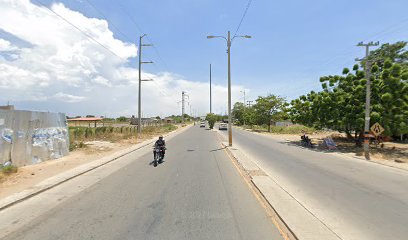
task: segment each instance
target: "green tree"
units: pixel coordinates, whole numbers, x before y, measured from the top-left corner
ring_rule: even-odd
[[[128,118],[124,116],[122,116],[116,119],[118,122],[124,122],[128,121]]]
[[[209,113],[208,115],[207,113],[206,120],[208,121],[210,129],[213,129],[214,125],[217,120],[217,115],[213,114],[214,113]]]
[[[244,106],[244,104],[240,102],[236,102],[232,110],[232,114],[236,123],[240,125],[244,125],[243,124],[252,126],[252,125],[256,124],[256,115],[253,107]]]
[[[328,128],[344,132],[351,138],[354,131],[354,138],[361,137],[363,132],[366,88],[366,82],[365,73],[362,67],[355,64],[351,72],[347,67],[343,70],[342,75],[326,76],[320,78],[322,85],[322,92],[316,92],[313,91],[296,99],[291,102],[291,106],[290,113],[292,121],[317,128]],[[385,129],[385,134],[389,136],[395,136],[407,133],[408,119],[408,88],[407,84],[408,74],[408,60],[407,51],[405,50],[406,42],[399,42],[395,44],[385,44],[378,49],[370,53],[369,58],[375,63],[372,67],[371,87],[372,91],[371,96],[371,125],[378,121]]]
[[[272,121],[277,121],[285,118],[286,114],[286,108],[287,104],[285,99],[281,97],[274,95],[270,94],[269,96],[263,97],[259,96],[256,100],[256,104],[253,106],[256,117],[256,121],[259,125],[264,124],[268,125],[268,130],[270,133],[271,125]]]

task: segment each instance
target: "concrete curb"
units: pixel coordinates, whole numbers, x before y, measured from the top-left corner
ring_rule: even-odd
[[[383,163],[382,164],[381,160],[376,159],[366,160],[364,157],[360,156],[353,156],[345,153],[339,152],[331,152],[328,154],[338,155],[339,157],[343,157],[354,160],[356,159],[365,161],[369,163],[380,165],[387,167],[401,170],[406,171],[408,171],[408,169],[389,164]],[[270,138],[274,140],[278,140],[269,135],[268,134],[264,134],[256,132],[253,132],[247,129],[240,129],[244,131],[245,131],[262,136],[264,136]],[[308,148],[301,147],[301,148],[306,149]]]
[[[326,240],[339,240],[341,238],[326,226],[323,222],[318,219],[273,179],[273,176],[269,176],[253,161],[235,146],[229,147],[227,142],[222,142],[222,144],[227,150],[237,161],[250,177],[251,181],[265,199],[274,210],[279,218],[288,229],[292,233],[296,239],[305,240],[325,239]]]
[[[14,205],[24,201],[55,187],[75,178],[100,167],[119,159],[120,158],[138,150],[147,146],[151,144],[155,141],[155,137],[144,141],[133,146],[129,148],[116,152],[109,156],[101,158],[85,164],[79,166],[75,168],[59,174],[55,176],[48,178],[31,188],[18,193],[13,194],[5,198],[0,200],[0,212]],[[164,135],[166,137],[173,137],[183,132],[192,126],[188,124],[188,126],[180,128],[169,133]]]

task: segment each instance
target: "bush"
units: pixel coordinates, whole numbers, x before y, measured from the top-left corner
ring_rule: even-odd
[[[8,175],[14,173],[16,173],[18,170],[18,168],[14,166],[10,165],[11,166],[2,167],[1,170],[2,173]]]
[[[217,120],[217,116],[215,114],[209,113],[208,115],[207,113],[206,120],[208,121],[210,129],[213,129],[214,125]]]

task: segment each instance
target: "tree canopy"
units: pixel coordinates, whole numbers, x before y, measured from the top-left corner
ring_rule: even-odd
[[[366,90],[366,85],[367,81],[364,70],[365,62],[360,65],[354,65],[352,70],[345,68],[341,75],[334,75],[324,76],[319,79],[322,84],[322,92],[316,92],[313,91],[296,99],[291,102],[290,114],[293,121],[302,124],[319,128],[328,128],[347,133],[351,138],[351,133],[355,132],[355,137],[363,131],[364,123],[364,114]],[[408,53],[406,49],[407,42],[398,42],[394,44],[385,44],[376,50],[370,53],[369,58],[372,62],[371,67],[371,120],[370,126],[378,121],[385,129],[385,135],[391,136],[395,136],[408,133]]]

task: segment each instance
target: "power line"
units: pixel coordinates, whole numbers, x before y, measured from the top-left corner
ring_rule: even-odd
[[[130,42],[132,42],[132,41],[129,36],[121,31],[113,22],[114,21],[109,21],[109,18],[99,9],[93,4],[88,0],[84,0],[93,8],[105,19],[110,22],[113,28],[117,31]],[[140,32],[143,33],[142,29],[130,15],[127,11],[125,7],[119,1],[118,3],[123,11]],[[150,35],[146,35],[147,40],[149,41],[159,58],[161,62],[166,66],[166,62],[164,61],[155,45],[149,36]],[[163,96],[168,97],[170,96],[166,93],[167,92],[162,90],[157,82],[153,80],[154,84],[159,88],[159,93]],[[157,65],[147,57],[146,57],[149,61],[153,63],[153,64],[157,69]]]
[[[110,19],[97,7],[88,0],[85,0],[88,4],[102,16],[105,20],[109,22],[112,27],[119,33],[129,42],[133,42],[132,38],[130,37],[122,31],[114,24],[112,20],[108,20]],[[146,37],[152,45],[154,43],[151,42],[149,36],[146,36]],[[154,62],[148,57],[147,57],[145,58],[152,62]],[[154,45],[153,45],[153,49],[156,49]],[[139,31],[143,34],[140,28]]]
[[[249,0],[246,7],[242,17],[235,32],[233,36],[237,36],[236,35],[238,32],[244,20],[248,10],[250,7],[253,0]]]
[[[143,31],[141,27],[131,15],[122,3],[118,2],[117,3],[125,14],[136,27],[140,32],[141,33],[143,33]],[[167,64],[163,57],[161,55],[158,48],[156,46],[153,42],[151,38],[148,36],[146,36],[147,40],[153,45],[153,49],[154,49],[158,57],[164,66],[167,72],[168,70],[169,69]]]
[[[74,24],[47,6],[41,2],[37,0],[33,0],[33,2],[35,2],[40,5],[44,7],[51,12],[60,18],[73,27],[79,31],[83,34],[88,38],[90,39],[117,57],[123,60],[127,60],[122,57],[121,57],[104,45],[95,39],[87,33],[82,30]]]
[[[127,41],[132,42],[131,38],[120,30],[112,21],[110,21],[110,25],[126,39]],[[102,17],[108,21],[108,17],[99,9],[93,4],[88,0],[85,0],[93,9],[99,13]]]

